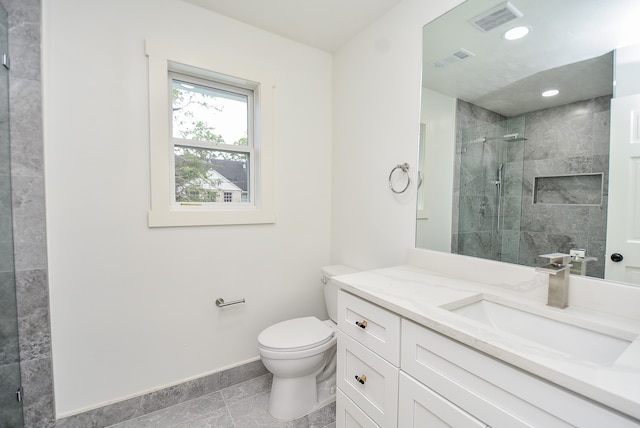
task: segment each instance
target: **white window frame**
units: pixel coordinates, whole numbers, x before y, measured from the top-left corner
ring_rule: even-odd
[[[148,58],[149,96],[151,201],[148,217],[148,227],[194,226],[275,223],[274,201],[273,134],[273,103],[274,79],[267,73],[258,68],[245,66],[228,62],[209,52],[198,52],[153,40],[146,40],[146,54]],[[253,124],[253,152],[251,162],[251,201],[238,204],[218,203],[185,206],[175,203],[174,172],[174,152],[171,131],[172,116],[170,98],[169,72],[177,73],[222,82],[252,90],[254,95]]]
[[[214,80],[210,78],[206,79],[202,77],[201,73],[193,72],[199,76],[190,75],[173,71],[173,69],[181,67],[170,64],[169,77],[168,81],[170,98],[168,102],[172,104],[172,96],[173,80],[176,80],[230,93],[243,95],[247,97],[248,129],[248,146],[241,146],[230,144],[221,144],[193,139],[182,139],[173,135],[173,116],[170,121],[171,133],[170,140],[173,150],[176,146],[189,147],[218,151],[233,152],[247,155],[248,162],[247,167],[249,174],[248,180],[249,200],[240,204],[252,203],[255,198],[254,187],[255,189],[255,154],[254,145],[255,139],[254,100],[255,96],[254,85],[238,86],[231,85],[228,78],[220,77]],[[172,188],[172,203],[177,208],[184,206],[207,206],[211,209],[228,208],[231,201],[192,203],[181,203],[176,201],[175,190],[175,184]],[[175,154],[171,159],[171,169],[175,172]],[[226,207],[220,207],[223,202]],[[174,173],[172,180],[176,177]]]

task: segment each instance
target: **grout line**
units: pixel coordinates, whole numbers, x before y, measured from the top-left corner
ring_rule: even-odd
[[[221,392],[225,389],[221,390],[220,389],[220,393],[222,398],[225,405],[225,408],[232,422],[233,427],[236,428],[236,424],[232,414],[229,408],[229,404],[225,395]]]

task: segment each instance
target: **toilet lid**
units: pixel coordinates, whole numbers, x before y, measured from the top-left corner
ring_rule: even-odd
[[[283,350],[302,349],[314,347],[326,342],[332,338],[333,334],[333,329],[315,317],[303,317],[284,321],[273,325],[262,331],[258,337],[258,341],[260,345],[267,348]]]

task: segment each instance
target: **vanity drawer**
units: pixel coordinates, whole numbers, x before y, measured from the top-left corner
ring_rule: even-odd
[[[379,426],[374,422],[354,403],[338,389],[336,393],[336,428],[379,428]]]
[[[638,427],[637,423],[627,418],[595,404],[575,394],[554,386],[548,382],[410,321],[402,320],[402,369],[425,385],[493,428],[540,427],[550,428],[575,426],[584,427]]]
[[[404,428],[446,428],[453,427],[484,428],[488,426],[477,419],[404,373],[400,371],[399,380],[399,417],[398,426]]]
[[[370,417],[375,423],[384,428],[392,428],[397,426],[397,402],[398,380],[398,369],[339,330],[337,349],[337,387]]]
[[[341,330],[354,339],[379,355],[394,365],[399,367],[400,359],[400,319],[398,315],[341,290],[338,299],[338,325]]]

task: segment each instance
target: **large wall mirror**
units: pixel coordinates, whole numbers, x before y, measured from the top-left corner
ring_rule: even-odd
[[[640,0],[468,0],[423,28],[423,76],[416,247],[533,266],[544,263],[538,255],[559,252],[574,255],[573,273],[640,285],[640,151],[640,121],[636,114],[640,109]],[[507,31],[521,26],[524,36],[511,38]]]

